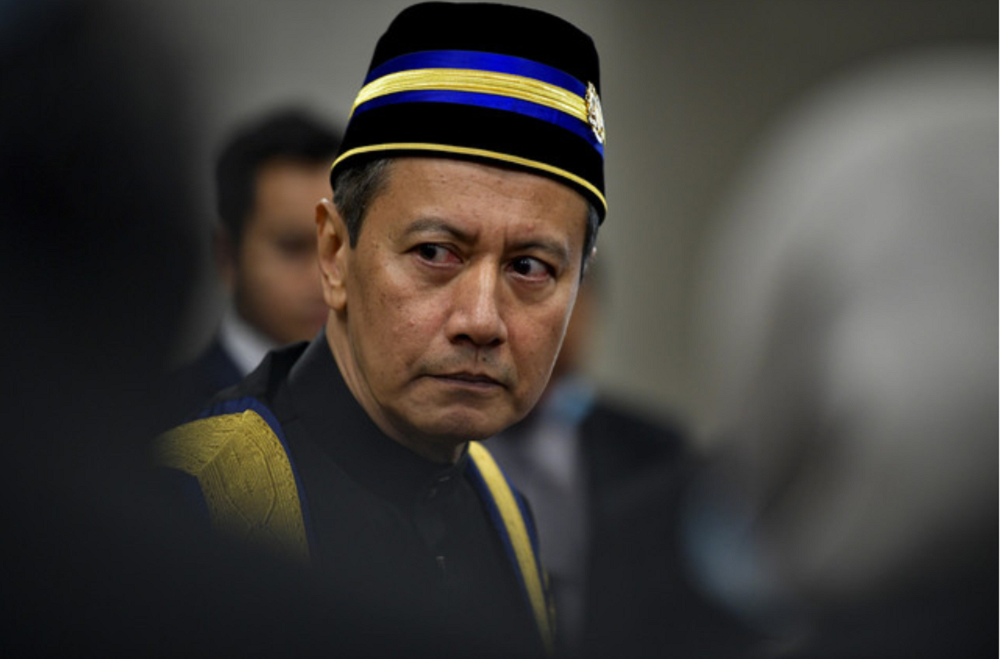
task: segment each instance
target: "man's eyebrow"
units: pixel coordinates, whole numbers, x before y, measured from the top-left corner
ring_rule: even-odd
[[[417,219],[410,224],[403,230],[402,235],[407,236],[422,233],[448,234],[458,242],[469,243],[473,242],[474,236],[444,219],[430,217]],[[563,268],[570,262],[569,248],[563,241],[542,237],[529,239],[511,244],[508,249],[515,252],[541,252],[547,254]]]
[[[441,233],[446,234],[461,242],[472,242],[472,235],[460,229],[453,224],[443,219],[430,217],[418,219],[411,223],[403,230],[402,235],[407,236],[420,233]]]

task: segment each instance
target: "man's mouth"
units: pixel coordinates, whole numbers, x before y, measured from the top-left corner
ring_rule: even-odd
[[[445,373],[432,376],[436,379],[444,382],[456,384],[460,386],[466,386],[478,388],[504,387],[502,382],[484,373],[456,372],[454,373]]]

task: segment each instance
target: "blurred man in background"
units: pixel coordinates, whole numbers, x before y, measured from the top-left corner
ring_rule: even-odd
[[[231,296],[231,303],[224,312],[218,332],[209,346],[183,374],[190,381],[184,388],[191,398],[188,408],[200,406],[219,390],[238,382],[258,364],[267,351],[280,345],[313,338],[326,321],[327,309],[322,297],[316,255],[315,204],[330,195],[329,168],[340,145],[340,134],[302,111],[292,109],[275,112],[237,131],[221,152],[216,167],[217,208],[220,221],[214,236],[214,255],[221,278]]]
[[[599,318],[608,314],[603,265],[594,262],[580,291],[550,383],[541,401],[526,419],[490,440],[489,447],[503,468],[531,501],[556,603],[560,652],[570,657],[649,656],[668,649],[673,656],[736,656],[756,642],[739,621],[705,597],[690,583],[678,539],[677,515],[685,487],[700,463],[681,426],[665,415],[660,418],[639,411],[598,391],[585,372]]]
[[[682,464],[687,449],[678,426],[659,424],[599,395],[593,383],[583,373],[592,345],[592,336],[601,311],[600,266],[593,265],[580,291],[551,380],[540,403],[525,420],[490,440],[489,447],[501,465],[532,503],[559,616],[559,632],[562,651],[575,656],[584,648],[584,638],[609,623],[605,615],[593,621],[593,608],[608,605],[608,598],[618,600],[613,592],[594,592],[593,583],[603,581],[609,572],[621,572],[622,564],[605,556],[594,556],[594,546],[608,531],[608,504],[627,492],[645,477],[669,465]],[[614,604],[628,607],[634,600]]]

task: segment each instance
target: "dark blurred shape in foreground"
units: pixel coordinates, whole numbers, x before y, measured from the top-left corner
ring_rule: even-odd
[[[689,538],[705,584],[748,618],[788,639],[781,656],[859,657],[994,656],[997,450],[998,195],[996,46],[984,50],[939,49],[900,57],[822,90],[781,126],[732,200],[706,265],[700,333],[719,420],[720,469],[690,514]]]

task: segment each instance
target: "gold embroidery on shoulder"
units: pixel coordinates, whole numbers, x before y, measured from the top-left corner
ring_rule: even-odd
[[[224,533],[302,561],[309,561],[309,551],[300,501],[289,458],[275,433],[261,416],[251,409],[243,412],[201,419],[181,426],[162,436],[157,443],[160,464],[181,470],[198,479],[214,525]]]

